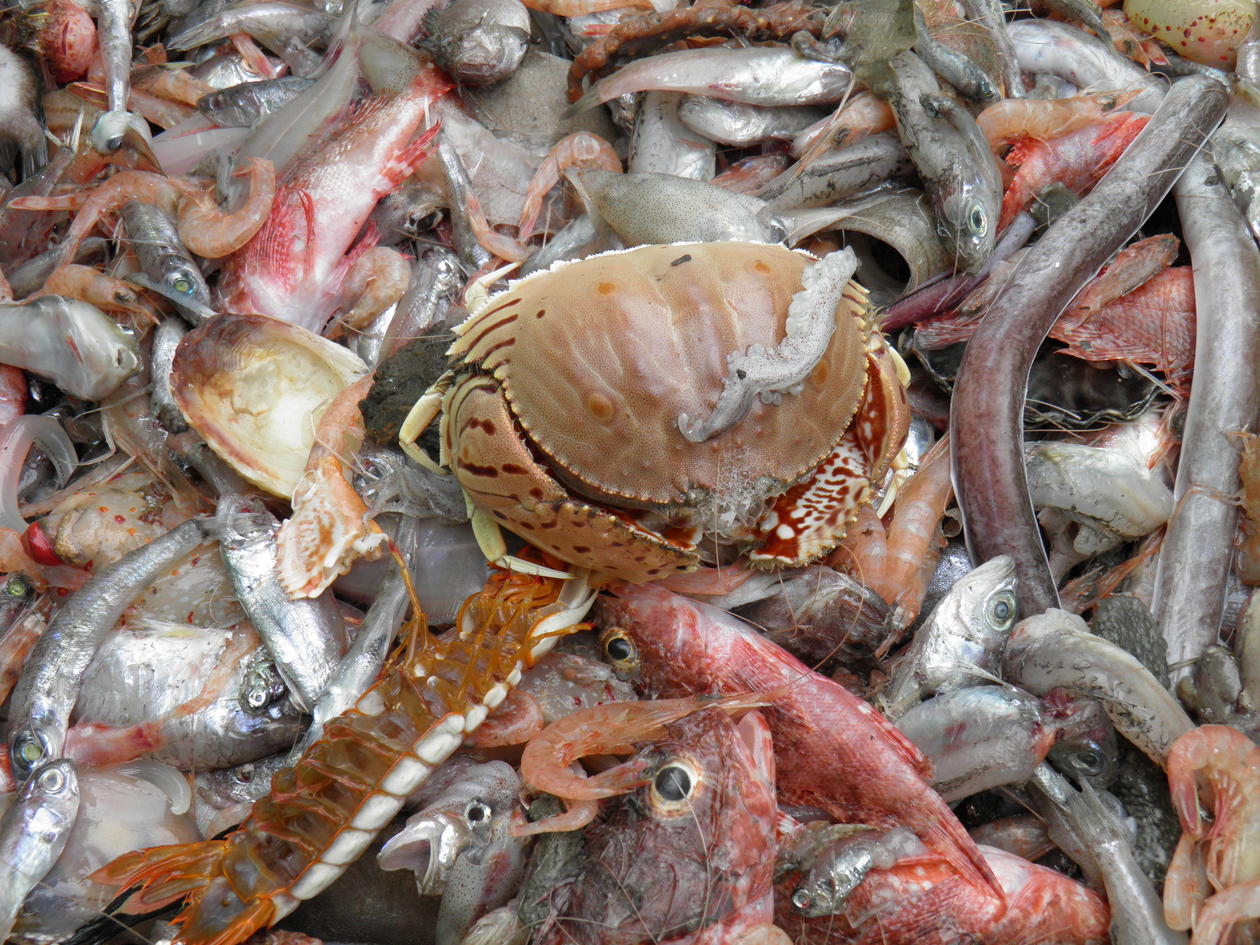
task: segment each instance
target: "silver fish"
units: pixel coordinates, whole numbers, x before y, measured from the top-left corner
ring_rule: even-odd
[[[175,302],[180,314],[194,327],[204,320],[211,302],[210,290],[199,268],[180,238],[174,221],[159,207],[131,200],[123,206],[121,214],[129,238],[145,275],[164,289],[163,295]]]
[[[895,720],[929,694],[961,688],[995,672],[1009,632],[1016,622],[1015,577],[1014,563],[1008,556],[1002,555],[992,559],[958,580],[942,598],[917,632],[908,652],[894,671],[887,690],[879,699],[885,712]]]
[[[313,85],[315,80],[298,76],[284,76],[279,78],[238,83],[202,96],[197,102],[197,110],[222,127],[244,126],[252,127],[271,114],[288,104]]]
[[[969,112],[942,95],[939,84],[926,64],[911,51],[899,53],[890,65],[891,82],[887,100],[894,113],[899,135],[918,171],[937,217],[940,235],[955,252],[958,269],[973,273],[982,266],[994,249],[1003,189],[1000,173],[987,141]]]
[[[683,98],[678,109],[678,117],[687,128],[720,144],[741,147],[749,147],[771,139],[790,139],[819,120],[820,116],[816,109],[806,106],[770,108],[702,96],[689,95]]]
[[[220,548],[242,606],[275,659],[278,671],[289,685],[295,702],[304,710],[309,710],[316,702],[335,669],[346,646],[344,626],[329,593],[316,600],[293,600],[283,591],[276,570],[276,534],[280,525],[259,500],[231,494],[220,497],[217,520],[222,532]]]
[[[1117,730],[1161,766],[1174,740],[1195,726],[1177,701],[1134,656],[1089,632],[1084,620],[1073,614],[1053,608],[1020,622],[1012,632],[1003,655],[1003,678],[1040,696],[1059,686],[1100,700]]]
[[[977,686],[942,693],[912,708],[897,720],[897,727],[933,762],[932,785],[950,803],[989,789],[1010,784],[1022,784],[1030,778],[1055,740],[1057,728],[1045,716],[1040,700],[1015,688],[996,686]]]
[[[8,738],[14,777],[24,782],[39,764],[61,757],[72,709],[78,697],[83,676],[101,644],[128,606],[159,574],[210,537],[210,523],[204,519],[192,519],[100,570],[64,604],[37,642],[14,689],[9,709]]]
[[[16,366],[49,379],[68,394],[88,400],[101,400],[141,368],[136,340],[96,307],[85,302],[49,295],[23,303],[0,303],[0,363]]]
[[[78,813],[80,798],[76,769],[72,762],[59,759],[35,771],[0,820],[0,941],[7,940],[23,903],[30,891],[42,881],[63,851]]]
[[[679,108],[684,96],[676,92],[650,91],[642,96],[631,137],[628,170],[633,173],[658,173],[699,180],[710,180],[715,174],[716,147],[713,140],[693,132],[679,117]]]

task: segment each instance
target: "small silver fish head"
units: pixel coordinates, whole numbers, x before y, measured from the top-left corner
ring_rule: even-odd
[[[942,215],[947,224],[941,228],[941,235],[953,246],[959,271],[973,272],[979,269],[991,254],[995,244],[995,231],[997,220],[993,219],[980,196],[968,188],[945,197],[942,207]]]

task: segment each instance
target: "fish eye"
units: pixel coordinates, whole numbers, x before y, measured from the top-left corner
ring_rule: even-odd
[[[1004,630],[1013,623],[1016,612],[1016,606],[1013,596],[1009,593],[1003,593],[991,599],[987,606],[987,616],[989,620],[997,629]]]
[[[983,208],[974,204],[967,217],[967,225],[972,234],[979,236],[984,234],[987,229],[987,216]]]
[[[18,736],[14,743],[12,755],[14,766],[20,769],[22,773],[29,773],[44,759],[46,752],[44,742],[34,732],[26,732]]]
[[[172,283],[172,288],[179,293],[189,295],[193,294],[194,290],[193,282],[184,276],[178,276]]]
[[[54,794],[59,793],[66,786],[66,777],[60,766],[53,766],[45,769],[38,776],[38,786],[43,792]]]
[[[1087,774],[1096,775],[1100,773],[1102,768],[1102,759],[1098,752],[1090,750],[1086,750],[1077,754],[1075,758],[1076,766]]]
[[[6,597],[14,599],[24,599],[30,596],[33,590],[32,586],[25,576],[20,574],[13,574],[5,582],[3,588],[3,593]]]
[[[253,764],[247,764],[241,766],[233,773],[232,778],[236,783],[245,785],[249,784],[253,781],[255,772]]]
[[[700,784],[701,776],[694,764],[685,759],[674,759],[662,766],[657,772],[651,784],[650,799],[652,805],[659,813],[674,814],[690,809],[692,799]]]
[[[465,818],[469,823],[474,825],[488,821],[490,819],[492,812],[489,806],[479,799],[474,799],[469,804],[465,812]]]
[[[618,676],[632,675],[638,671],[640,664],[637,648],[629,636],[621,627],[609,627],[601,636],[600,645],[602,650]]]

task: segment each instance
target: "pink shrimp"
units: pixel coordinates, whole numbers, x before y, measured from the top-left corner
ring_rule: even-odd
[[[114,317],[125,316],[136,329],[154,326],[162,319],[155,308],[146,302],[136,288],[123,280],[112,277],[91,267],[70,263],[54,269],[37,295],[56,295],[88,302]]]
[[[48,598],[44,596],[36,605],[36,609],[29,611],[14,623],[0,639],[0,701],[7,700],[19,678],[24,664],[47,625]]]
[[[896,124],[891,108],[881,99],[866,90],[852,95],[829,116],[811,125],[796,136],[791,145],[791,152],[804,163],[809,163],[831,148],[850,145],[868,136],[893,129]]]
[[[647,783],[642,777],[647,765],[642,760],[627,762],[590,777],[574,772],[573,765],[582,757],[597,754],[624,754],[633,752],[633,743],[664,738],[668,725],[704,708],[721,708],[731,713],[768,704],[766,696],[759,694],[736,693],[720,697],[698,696],[653,701],[609,703],[581,710],[551,724],[527,744],[521,760],[521,777],[532,789],[556,795],[565,801],[569,809],[564,813],[532,823],[515,823],[511,829],[514,836],[526,836],[546,832],[579,829],[592,821],[598,811],[594,801],[623,794]]]
[[[1043,141],[1070,133],[1096,122],[1105,114],[1119,109],[1138,93],[1133,91],[1090,93],[1062,99],[1005,99],[986,108],[977,116],[977,123],[995,154],[1019,139],[1025,137]]]
[[[583,131],[570,134],[554,145],[536,171],[530,182],[522,208],[518,230],[518,239],[522,242],[527,241],[533,233],[546,196],[558,182],[563,171],[569,168],[602,169],[617,173],[622,173],[622,163],[612,146],[600,136]]]
[[[399,251],[386,247],[378,246],[369,250],[356,260],[347,277],[343,292],[346,304],[352,306],[334,322],[325,333],[326,337],[336,341],[348,330],[355,331],[363,329],[375,318],[402,298],[410,283],[411,267],[406,258]]]
[[[72,263],[82,241],[107,215],[115,213],[127,202],[135,200],[156,205],[173,215],[179,195],[172,181],[164,176],[146,171],[124,170],[88,191],[77,191],[57,196],[35,196],[15,198],[8,206],[18,209],[42,211],[57,210],[79,210],[62,243],[58,266]]]
[[[937,538],[941,520],[953,494],[950,463],[949,439],[947,434],[935,443],[924,457],[917,473],[897,494],[891,525],[885,530],[873,511],[858,519],[857,528],[851,528],[842,543],[839,562],[846,570],[884,598],[893,610],[892,618],[897,629],[907,627],[916,619],[938,556]],[[898,638],[892,634],[890,643]]]
[[[177,221],[180,238],[189,250],[207,259],[218,259],[232,254],[248,243],[263,226],[271,212],[276,184],[274,165],[269,160],[254,157],[236,174],[249,177],[249,192],[243,203],[236,209],[229,211],[219,207],[212,194],[178,180],[175,185],[184,195],[179,204]]]
[[[1006,163],[1018,169],[1003,199],[999,230],[1003,229],[1050,183],[1058,181],[1079,195],[1088,192],[1118,158],[1149,121],[1149,116],[1125,112],[1112,112],[1081,128],[1045,141],[1026,137],[1017,142],[1006,157]]]
[[[761,154],[744,158],[731,165],[712,179],[710,183],[735,193],[753,195],[764,185],[782,173],[787,168],[787,158],[781,154]]]
[[[1183,832],[1165,881],[1165,918],[1172,929],[1194,928],[1194,945],[1217,945],[1234,922],[1260,916],[1260,857],[1256,856],[1260,831],[1260,748],[1245,735],[1228,726],[1205,725],[1181,735],[1168,752],[1167,767],[1171,799],[1180,819]],[[1214,814],[1211,824],[1205,822],[1200,809],[1200,796]]]

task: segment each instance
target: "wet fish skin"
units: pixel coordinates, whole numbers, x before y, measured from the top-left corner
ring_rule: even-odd
[[[48,763],[34,772],[0,820],[0,940],[7,940],[26,896],[48,873],[64,849],[77,815],[80,799],[76,769],[73,763],[64,759]]]
[[[1008,556],[998,556],[956,581],[917,631],[909,651],[895,670],[886,692],[879,700],[894,721],[929,694],[976,684],[983,674],[994,674],[1009,632],[1015,624],[1017,609],[1015,597],[1016,577],[1013,563]]]

